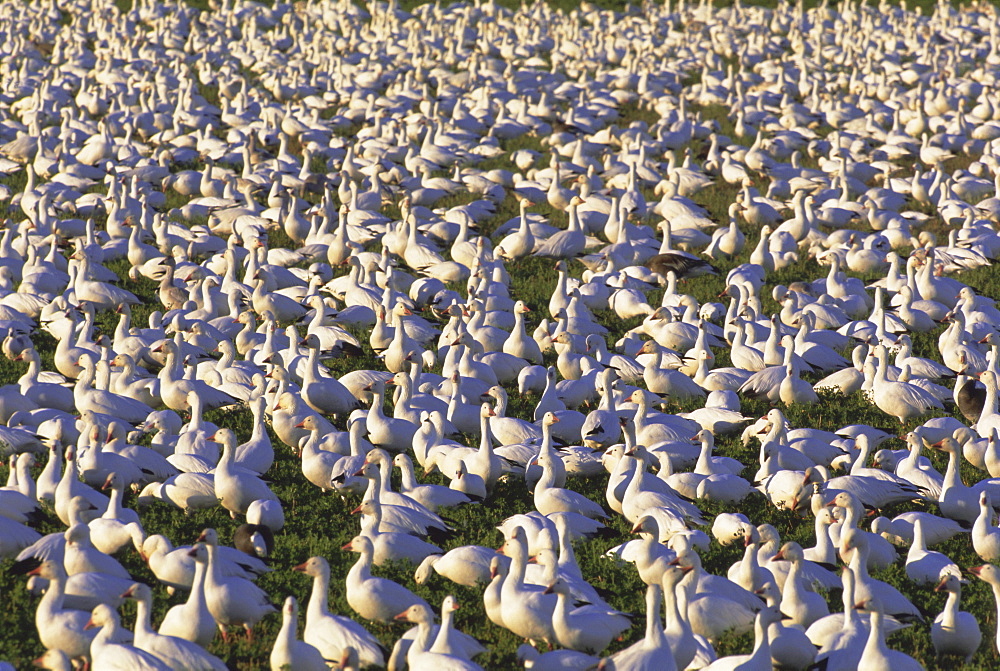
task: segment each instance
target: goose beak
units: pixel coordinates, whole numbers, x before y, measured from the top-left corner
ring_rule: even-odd
[[[87,622],[84,627],[84,630],[87,630],[93,628],[97,626],[94,622],[92,618],[90,618]]]
[[[969,573],[973,574],[977,577],[981,577],[981,572],[985,566],[974,566],[976,567],[971,567],[967,569]]]
[[[353,545],[352,542],[347,543],[341,547],[341,550],[343,550],[347,551],[351,550]]]
[[[305,572],[307,567],[308,562],[304,562],[303,564],[297,565],[292,568],[293,571],[300,572]]]
[[[407,618],[407,614],[408,610],[398,614],[392,618],[397,621],[406,620]]]

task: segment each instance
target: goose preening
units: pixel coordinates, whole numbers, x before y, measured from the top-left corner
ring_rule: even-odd
[[[996,11],[988,2],[957,11],[945,2],[923,11],[863,3],[781,3],[767,10],[741,3],[645,3],[641,12],[612,12],[604,0],[563,11],[548,3],[405,3],[209,3],[135,3],[4,3],[0,134],[0,448],[0,556],[16,558],[0,589],[11,605],[0,614],[13,665],[110,668],[220,668],[205,645],[234,665],[271,656],[273,667],[363,666],[474,668],[472,632],[490,642],[489,666],[513,665],[515,637],[570,649],[519,652],[531,668],[805,668],[817,655],[825,668],[934,666],[931,653],[991,665],[974,632],[990,629],[992,603],[959,581],[958,566],[1000,559],[994,504],[1000,501],[999,312],[991,264],[1000,255]],[[896,637],[918,661],[887,649],[884,636],[904,621],[933,617],[916,595],[937,586],[944,608],[933,624]],[[241,625],[249,632],[284,601],[282,617],[261,640],[214,646],[215,631]],[[276,593],[276,575],[312,554],[298,569],[313,578],[300,641],[296,611],[308,585]],[[648,587],[647,629],[623,642],[624,611],[643,611],[635,577]],[[138,603],[132,643],[115,618],[124,594]],[[234,522],[194,545],[192,525],[227,513]],[[161,585],[175,599],[156,633],[148,619]],[[449,580],[462,585],[463,605],[447,594]],[[610,538],[631,527],[642,539]],[[831,601],[815,590],[845,590]],[[828,567],[849,564],[839,581]]]

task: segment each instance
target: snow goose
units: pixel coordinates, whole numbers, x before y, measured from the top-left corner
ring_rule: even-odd
[[[658,584],[648,585],[646,592],[646,627],[644,637],[636,643],[601,660],[597,668],[610,671],[616,669],[642,671],[677,671],[677,664],[665,634],[660,616],[661,598],[661,588]]]
[[[949,436],[934,444],[931,447],[947,452],[949,459],[938,503],[942,515],[967,526],[973,526],[979,514],[979,501],[977,492],[974,488],[966,486],[962,481],[959,469],[960,452],[961,446],[953,437]]]
[[[401,585],[385,578],[373,577],[370,570],[373,562],[374,550],[371,540],[364,536],[356,536],[341,549],[360,553],[359,559],[351,568],[347,576],[346,589],[346,596],[348,603],[358,614],[366,619],[387,622],[393,620],[396,615],[412,605],[423,605],[430,608],[425,601]]]
[[[542,442],[538,449],[537,456],[544,454],[548,457],[548,466],[552,480],[550,486],[557,487],[565,487],[567,471],[563,456],[554,448],[552,436],[552,427],[561,421],[555,413],[547,412],[541,419],[542,431]],[[537,465],[531,460],[524,471],[525,482],[529,489],[533,491],[536,484],[543,474],[543,469]]]
[[[526,585],[524,581],[527,559],[527,543],[524,529],[518,525],[507,538],[501,548],[502,553],[511,558],[509,572],[500,589],[500,609],[503,626],[518,636],[534,641],[545,641],[551,644],[556,641],[552,618],[556,602],[555,596],[543,594],[541,589]]]
[[[546,587],[543,594],[555,593],[557,597],[556,607],[553,613],[553,628],[560,645],[569,649],[596,654],[606,648],[609,643],[632,625],[627,617],[615,611],[591,606],[571,610],[569,600],[571,592],[570,587],[560,578]]]
[[[490,562],[497,556],[495,550],[479,546],[460,546],[450,550],[443,555],[430,555],[423,560],[416,570],[415,575],[415,581],[419,584],[425,584],[430,577],[432,570],[438,574],[458,584],[471,587],[490,583]],[[507,559],[501,556],[501,560]]]
[[[367,415],[366,424],[368,432],[368,440],[374,445],[394,453],[406,452],[413,443],[413,439],[418,427],[408,420],[387,417],[382,410],[385,396],[385,382],[376,381],[366,387],[366,391],[372,392],[373,400]]]
[[[907,511],[890,520],[884,517],[878,517],[873,520],[871,526],[872,531],[879,534],[894,544],[899,545],[908,545],[912,543],[913,537],[913,526],[915,519],[922,518],[925,542],[928,547],[944,542],[960,533],[969,532],[959,522],[920,511]]]
[[[429,555],[442,552],[440,548],[407,533],[380,530],[382,518],[382,504],[378,499],[365,500],[352,512],[361,514],[362,518],[360,535],[367,537],[373,544],[373,563],[378,567],[390,561],[407,561],[414,565],[418,564]]]
[[[532,233],[526,211],[533,203],[526,198],[519,198],[520,214],[518,218],[518,227],[514,232],[510,233],[500,241],[494,249],[494,254],[508,261],[516,261],[532,253],[536,245],[535,237]]]
[[[88,410],[117,417],[132,424],[142,423],[152,411],[151,407],[137,400],[94,388],[93,384],[96,373],[96,367],[94,359],[90,354],[83,353],[77,361],[82,370],[73,389],[75,407],[81,412]]]
[[[214,529],[205,529],[197,540],[204,541],[208,551],[208,564],[206,573],[205,590],[206,601],[210,612],[217,623],[224,640],[228,642],[228,625],[242,625],[247,632],[248,640],[253,641],[252,627],[266,615],[277,610],[268,600],[266,593],[248,580],[224,574],[219,558],[218,537]]]
[[[90,646],[90,655],[93,668],[127,671],[170,671],[173,667],[158,658],[131,645],[113,642],[121,639],[121,627],[118,613],[104,603],[94,608],[86,627],[100,627]]]
[[[116,560],[96,549],[91,542],[89,526],[83,524],[76,524],[68,529],[65,533],[66,546],[65,546],[63,562],[67,575],[71,576],[78,573],[104,573],[108,575],[125,579],[131,578],[128,571]]]
[[[737,655],[721,658],[704,667],[705,671],[734,671],[738,669],[745,671],[766,671],[772,668],[771,654],[770,625],[781,620],[781,613],[775,608],[764,608],[756,615],[754,627],[755,637],[755,643],[752,653],[748,655]]]
[[[220,429],[207,440],[222,444],[222,455],[215,471],[214,480],[216,495],[222,506],[228,510],[233,518],[238,514],[245,514],[251,503],[258,500],[276,500],[276,496],[265,483],[255,475],[240,468],[234,464],[234,452],[237,446],[235,433],[229,429]]]
[[[403,620],[417,624],[418,630],[415,638],[409,647],[406,656],[406,663],[409,668],[418,669],[440,669],[444,671],[471,671],[482,670],[481,666],[461,657],[455,655],[432,651],[432,647],[436,647],[437,641],[432,639],[433,633],[433,612],[426,603],[414,603],[392,618],[396,620]]]
[[[931,639],[938,658],[948,654],[963,657],[966,664],[970,663],[982,640],[982,635],[976,618],[971,613],[958,610],[961,597],[961,578],[953,573],[943,576],[934,591],[947,591],[947,599],[942,612],[936,617],[931,626]]]
[[[986,564],[978,567],[973,567],[969,569],[971,573],[990,585],[997,607],[999,613],[1000,611],[1000,569],[996,566],[992,564]],[[998,630],[995,640],[995,647],[1000,648],[1000,630]]]
[[[146,535],[135,512],[122,506],[123,484],[115,472],[107,477],[104,488],[112,490],[107,511],[100,517],[89,522],[91,539],[94,545],[98,550],[107,554],[113,554],[130,541],[138,552],[140,551]]]
[[[361,407],[361,403],[351,392],[347,387],[336,378],[321,375],[318,359],[319,355],[320,341],[317,336],[310,334],[304,339],[309,352],[302,383],[302,397],[311,408],[319,413],[342,416],[346,416],[352,411]]]
[[[876,671],[915,671],[922,670],[923,666],[912,657],[901,652],[889,649],[885,644],[884,615],[882,606],[877,598],[865,600],[864,605],[871,611],[870,622],[870,632],[865,646],[861,654],[864,667]]]
[[[972,528],[972,542],[974,550],[983,560],[991,563],[1000,560],[1000,529],[993,524],[994,510],[991,504],[990,494],[986,491],[981,491],[979,495],[979,505],[980,511]]]
[[[178,353],[178,345],[171,340],[165,340],[159,347],[166,355],[165,364],[158,375],[161,385],[161,396],[165,405],[174,410],[188,410],[187,392],[196,391],[205,408],[212,408],[231,404],[237,401],[232,396],[225,392],[215,388],[201,380],[191,380],[184,378],[182,371],[182,361]]]
[[[837,669],[853,669],[859,666],[862,643],[867,635],[865,624],[862,620],[862,614],[856,609],[854,573],[846,566],[842,574],[843,591],[842,596],[844,607],[842,612],[829,615],[814,622],[806,631],[806,635],[819,650],[817,661],[828,660],[827,664]]]
[[[320,432],[319,418],[314,415],[309,415],[296,425],[296,428],[303,428],[310,432],[308,437],[304,439],[301,448],[301,470],[306,479],[324,492],[333,487],[332,478],[332,472],[336,463],[344,458],[343,455],[319,448]]]
[[[297,639],[298,615],[298,605],[294,596],[287,596],[282,609],[282,625],[271,651],[269,659],[272,671],[284,668],[299,669],[306,671],[326,671],[330,666],[316,647]]]
[[[535,459],[543,470],[543,474],[535,485],[534,492],[534,503],[537,510],[544,515],[559,512],[576,512],[592,518],[608,518],[603,508],[584,496],[571,490],[554,486],[555,474],[551,468],[552,459],[549,454],[540,454]]]
[[[185,603],[172,606],[163,619],[158,630],[161,635],[181,638],[199,645],[204,648],[208,646],[216,635],[216,624],[208,608],[205,596],[205,583],[208,559],[208,550],[204,544],[198,543],[190,552],[195,561],[194,576],[191,586],[191,590]]]
[[[34,666],[52,671],[72,671],[73,668],[70,662],[70,658],[66,654],[59,650],[53,649],[48,649],[43,655],[31,661]],[[9,666],[10,671],[13,671],[14,666]]]
[[[179,668],[202,671],[221,671],[227,667],[221,660],[205,651],[197,644],[182,638],[160,634],[153,630],[150,623],[150,613],[152,606],[152,592],[149,586],[142,583],[134,583],[122,596],[136,600],[136,613],[134,646],[154,656],[172,668]]]
[[[829,613],[826,601],[821,595],[807,589],[804,583],[805,576],[802,572],[804,557],[802,548],[796,542],[787,542],[774,557],[772,561],[788,560],[793,564],[782,587],[781,612],[795,624],[800,625],[804,629],[817,620]]]
[[[508,396],[506,390],[501,385],[495,385],[488,390],[487,394],[497,400],[494,409],[494,414],[489,417],[490,430],[495,440],[501,445],[506,445],[535,442],[542,440],[542,429],[524,420],[506,416],[508,404]]]
[[[55,649],[64,653],[71,659],[84,659],[90,655],[90,647],[96,633],[84,631],[89,617],[84,611],[66,609],[64,605],[67,574],[58,562],[46,560],[27,574],[40,576],[48,581],[48,587],[38,605],[35,615],[35,622],[40,642],[48,649]]]
[[[303,640],[317,648],[326,659],[338,659],[348,647],[356,650],[363,665],[373,665],[381,667],[384,663],[384,653],[381,644],[362,626],[351,618],[330,614],[328,606],[328,598],[330,583],[330,572],[329,565],[325,559],[317,556],[312,558],[292,569],[313,578],[313,586],[307,607],[305,628],[303,634]]]
[[[517,301],[514,307],[515,323],[510,335],[503,343],[502,352],[518,357],[536,365],[542,364],[543,360],[541,349],[536,341],[527,335],[524,315],[531,312],[530,308],[522,301]]]
[[[852,534],[846,542],[847,549],[853,549],[848,565],[855,578],[855,594],[857,603],[867,602],[871,598],[877,599],[879,604],[895,618],[901,621],[924,620],[918,608],[897,589],[887,583],[871,578],[868,572],[868,556],[869,550],[868,537],[858,534]]]

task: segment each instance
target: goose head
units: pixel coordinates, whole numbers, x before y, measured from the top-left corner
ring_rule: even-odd
[[[317,577],[321,575],[329,575],[329,566],[327,562],[323,557],[313,556],[301,564],[293,567],[292,571],[300,572],[311,577]]]

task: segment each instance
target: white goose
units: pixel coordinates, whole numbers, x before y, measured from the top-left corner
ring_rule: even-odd
[[[208,559],[208,550],[204,544],[199,543],[189,552],[195,561],[195,571],[190,593],[184,603],[173,606],[166,614],[158,630],[161,635],[181,638],[195,643],[204,648],[208,646],[216,635],[216,624],[208,608],[205,596],[205,584]]]
[[[267,599],[266,593],[251,582],[240,578],[224,575],[218,558],[218,538],[214,529],[205,529],[198,540],[206,543],[208,554],[208,565],[206,574],[205,593],[208,608],[216,622],[224,640],[228,642],[228,625],[242,625],[247,632],[248,640],[253,641],[253,626],[266,615],[277,610]]]
[[[433,631],[433,612],[427,603],[415,603],[394,616],[393,620],[403,620],[417,624],[418,630],[416,637],[410,646],[406,658],[407,667],[414,669],[439,669],[443,671],[481,671],[482,667],[470,661],[454,655],[431,651],[435,643],[432,639]]]
[[[631,626],[629,619],[621,613],[597,607],[587,607],[571,610],[569,600],[570,588],[562,579],[558,579],[544,590],[543,594],[555,593],[557,597],[556,607],[553,613],[553,628],[560,645],[567,648],[592,654],[598,653],[606,648],[610,642]]]
[[[294,596],[288,596],[282,608],[282,625],[271,651],[269,659],[272,670],[286,668],[307,671],[325,671],[329,670],[329,665],[317,648],[303,641],[297,639],[298,604]]]
[[[963,658],[966,664],[970,663],[982,640],[982,636],[977,619],[971,613],[958,610],[961,597],[961,579],[953,574],[946,574],[935,588],[935,591],[947,591],[947,598],[944,608],[931,625],[931,639],[938,658],[947,655],[956,655]]]
[[[48,649],[59,650],[72,659],[83,659],[90,655],[90,647],[96,633],[84,631],[89,618],[84,611],[65,609],[64,603],[67,575],[61,565],[54,561],[46,560],[27,574],[40,576],[48,581],[48,587],[35,612],[35,622],[40,642]]]
[[[346,649],[351,648],[357,651],[362,665],[382,667],[384,663],[384,654],[381,644],[362,626],[351,618],[330,614],[328,605],[330,582],[330,566],[324,558],[316,556],[297,566],[292,569],[313,578],[313,585],[306,612],[306,621],[303,633],[303,640],[318,649],[326,659],[338,659]]]
[[[365,619],[387,622],[392,620],[401,612],[413,605],[423,605],[430,608],[425,601],[401,585],[385,578],[373,577],[370,570],[373,561],[374,551],[371,540],[364,536],[357,536],[348,543],[344,545],[342,549],[360,553],[360,557],[348,573],[346,585],[346,596],[349,606]]]
[[[121,639],[121,627],[118,613],[105,604],[99,604],[93,611],[86,627],[101,627],[90,646],[91,665],[95,669],[105,669],[109,671],[171,671],[174,667],[151,654],[131,645],[113,642]]]
[[[238,514],[245,514],[251,503],[258,500],[277,500],[276,496],[265,483],[255,475],[236,466],[234,462],[237,440],[233,430],[222,428],[207,440],[222,444],[222,454],[214,474],[214,482],[216,495],[222,506],[228,510],[233,518]]]
[[[191,671],[223,671],[228,667],[218,658],[204,651],[201,646],[182,638],[160,634],[153,630],[150,623],[150,613],[152,605],[152,590],[144,583],[135,583],[122,595],[137,601],[134,645],[139,649],[151,654],[174,669],[187,669]]]
[[[907,576],[917,584],[938,584],[944,575],[952,574],[960,576],[961,572],[958,566],[948,557],[942,553],[927,550],[923,530],[923,521],[918,518],[914,523],[914,534],[913,541],[907,555],[905,568]]]

